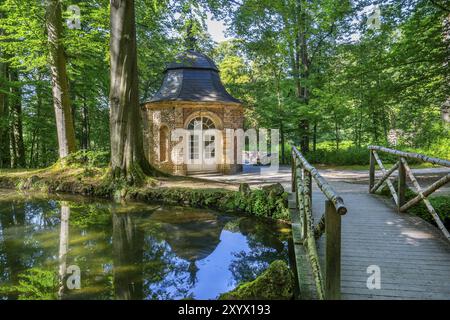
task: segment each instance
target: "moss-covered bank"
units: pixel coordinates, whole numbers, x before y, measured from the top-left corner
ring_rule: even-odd
[[[281,185],[277,184],[259,189],[250,189],[248,185],[242,184],[238,191],[217,188],[160,187],[157,180],[151,179],[142,187],[132,187],[114,184],[105,179],[105,170],[92,168],[88,170],[81,168],[74,169],[46,170],[7,174],[0,174],[0,188],[5,188],[21,190],[32,190],[51,193],[59,192],[106,198],[114,198],[120,200],[134,200],[146,202],[172,204],[202,208],[209,208],[225,212],[238,212],[285,221],[289,221],[289,213],[287,203],[288,194],[284,191]],[[187,179],[185,185],[193,185],[192,179]]]
[[[294,291],[294,276],[286,263],[280,260],[275,260],[262,274],[252,281],[243,283],[233,290],[227,293],[222,294],[219,298],[219,300],[288,300],[293,299]]]

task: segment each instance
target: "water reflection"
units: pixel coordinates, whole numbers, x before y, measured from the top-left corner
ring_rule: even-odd
[[[59,253],[58,257],[59,261],[59,268],[58,272],[59,280],[59,284],[58,297],[61,298],[64,292],[64,283],[67,267],[67,257],[69,246],[69,229],[70,209],[66,202],[61,202],[60,225],[59,248]]]
[[[112,205],[107,203],[79,201],[58,201],[38,199],[0,201],[0,298],[8,299],[29,298],[94,299],[180,299],[185,298],[214,299],[221,293],[233,288],[241,281],[251,280],[266,268],[269,263],[277,258],[287,260],[287,236],[266,223],[247,217],[219,214],[212,211],[174,207],[149,206],[140,204]],[[81,290],[68,290],[65,286],[65,271],[69,265],[78,265],[81,270]],[[51,279],[53,274],[60,280],[53,286]],[[25,291],[33,287],[36,291],[31,295]],[[40,283],[44,275],[46,283]]]

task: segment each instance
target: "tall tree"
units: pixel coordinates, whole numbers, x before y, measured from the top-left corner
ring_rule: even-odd
[[[7,102],[7,69],[6,64],[1,61],[2,56],[2,52],[0,50],[0,168],[6,168],[10,167],[10,155],[9,124],[9,108]],[[0,29],[0,35],[4,32]]]
[[[10,133],[11,157],[11,164],[13,168],[20,167],[25,167],[25,150],[23,136],[22,113],[22,97],[20,85],[19,80],[19,75],[18,71],[12,68],[8,68],[9,81],[10,87],[8,103],[10,108],[10,124],[11,128]]]
[[[52,81],[52,89],[57,130],[59,150],[59,157],[63,158],[76,151],[76,146],[73,116],[72,114],[66,66],[66,59],[62,39],[62,19],[61,4],[59,0],[48,0],[46,3],[46,23],[48,36],[49,54],[50,65]]]
[[[113,178],[118,179],[125,178],[130,185],[142,182],[143,174],[153,174],[152,169],[144,155],[138,89],[137,55],[134,0],[111,0],[110,7],[110,22],[111,26],[110,45],[110,126],[111,152],[111,169]]]

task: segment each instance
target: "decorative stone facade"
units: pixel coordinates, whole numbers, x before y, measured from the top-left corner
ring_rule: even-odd
[[[188,129],[188,125],[191,120],[200,117],[205,117],[211,119],[214,123],[214,127],[222,133],[223,141],[223,147],[216,145],[217,152],[222,152],[215,169],[207,168],[209,169],[204,171],[211,171],[220,172],[224,174],[232,174],[242,170],[242,165],[236,164],[236,158],[230,160],[225,151],[234,144],[227,141],[227,134],[226,129],[242,129],[244,120],[243,113],[243,106],[237,103],[203,102],[173,101],[166,101],[162,102],[150,102],[143,104],[142,113],[144,121],[144,144],[147,157],[150,163],[165,172],[178,175],[185,175],[189,174],[189,167],[186,163],[178,164],[176,162],[181,162],[184,156],[184,152],[190,152],[186,148],[185,141],[173,139],[172,134],[177,129]],[[169,134],[166,141],[161,141],[161,137],[165,138],[164,131],[164,127],[168,129]],[[167,151],[163,146],[168,145]],[[168,156],[160,153],[167,152]],[[174,148],[178,145],[178,149]]]

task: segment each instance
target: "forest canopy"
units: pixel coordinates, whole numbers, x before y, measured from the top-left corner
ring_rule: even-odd
[[[219,67],[222,80],[228,91],[245,104],[246,128],[278,128],[280,132],[283,162],[288,162],[288,143],[297,145],[316,162],[327,162],[327,152],[331,152],[338,164],[364,163],[368,160],[367,144],[373,144],[420,150],[431,155],[450,158],[450,105],[448,64],[450,43],[450,9],[445,1],[437,0],[376,1],[246,0],[134,0],[139,92],[139,102],[145,102],[158,90],[162,80],[164,67],[181,51],[192,48],[213,58]],[[55,83],[67,83],[69,96],[61,95],[66,108],[61,118],[73,129],[73,145],[67,144],[67,151],[82,150],[107,164],[110,150],[110,2],[106,0],[81,1],[77,0],[45,1],[23,0],[0,0],[0,168],[48,167],[61,156],[55,118]],[[207,14],[225,23],[228,40],[218,43],[213,40],[207,29]],[[50,65],[55,57],[64,59],[66,78],[56,78]],[[54,15],[49,3],[57,3],[61,9],[60,16]],[[79,26],[73,26],[74,14],[79,16]],[[74,5],[81,10],[73,12]]]

